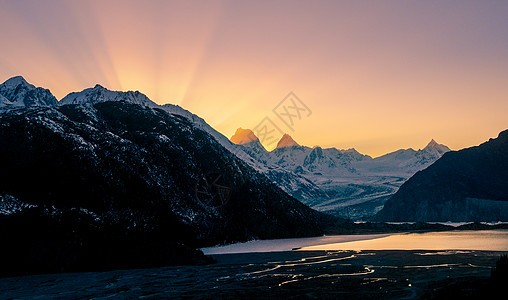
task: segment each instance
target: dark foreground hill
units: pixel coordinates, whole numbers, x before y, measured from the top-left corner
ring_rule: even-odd
[[[194,127],[188,119],[162,110],[123,102],[105,102],[92,105],[66,105],[56,108],[25,108],[0,114],[0,225],[1,255],[8,260],[0,269],[0,274],[88,270],[155,266],[188,263],[205,263],[210,261],[193,248],[221,243],[258,239],[309,236],[322,234],[321,215],[294,199],[224,148],[210,135]]]
[[[426,169],[417,173],[401,186],[397,193],[387,201],[383,209],[373,219],[380,221],[508,221],[508,130],[505,130],[496,138],[475,147],[446,153],[437,161]]]

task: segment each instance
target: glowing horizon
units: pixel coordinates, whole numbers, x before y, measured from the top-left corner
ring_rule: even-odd
[[[374,157],[402,148],[423,148],[432,139],[455,150],[482,143],[508,127],[508,18],[508,3],[442,2],[371,1],[363,2],[329,1],[170,1],[18,1],[0,0],[0,26],[5,29],[0,49],[0,82],[19,74],[32,84],[48,88],[59,100],[71,92],[91,87],[98,83],[112,90],[138,90],[159,104],[170,103],[180,105],[203,118],[213,127],[230,139],[238,127],[253,129],[291,90],[313,111],[311,116],[296,123],[293,128],[280,128],[302,145],[356,149]]]

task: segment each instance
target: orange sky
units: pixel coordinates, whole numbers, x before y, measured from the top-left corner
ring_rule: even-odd
[[[291,134],[296,141],[304,145],[345,148],[355,147],[360,152],[374,156],[401,148],[422,148],[432,138],[454,149],[480,144],[508,126],[508,2],[495,1],[241,1],[18,1],[0,0],[0,82],[14,75],[21,75],[34,84],[48,88],[60,99],[69,92],[91,87],[98,83],[115,90],[139,90],[159,104],[169,103],[178,104],[202,117],[216,129],[230,137],[238,127],[253,128],[266,117],[271,118],[282,131]],[[271,111],[291,90],[312,110],[311,116],[296,120],[291,130]]]

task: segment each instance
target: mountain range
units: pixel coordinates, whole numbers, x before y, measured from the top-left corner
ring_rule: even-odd
[[[98,84],[94,87],[78,92],[72,92],[58,102],[49,90],[37,87],[26,82],[20,75],[8,80],[0,86],[0,111],[25,107],[46,106],[53,107],[65,105],[91,105],[103,102],[124,101],[152,108],[160,108],[170,113],[182,116],[189,120],[195,127],[208,133],[222,146],[259,172],[263,174],[287,193],[315,209],[343,217],[359,220],[367,219],[381,209],[387,199],[396,192],[402,183],[418,171],[427,167],[450,149],[432,140],[423,150],[403,149],[375,158],[360,153],[354,149],[343,149],[300,146],[290,135],[286,134],[280,139],[275,150],[268,153],[251,130],[239,128],[230,140],[207,124],[205,120],[178,106],[169,104],[160,106],[138,91],[119,92],[109,90]],[[33,101],[34,97],[29,95],[39,95],[41,100]]]
[[[307,179],[318,187],[321,193],[314,192],[313,197],[302,197],[295,192],[287,191],[300,200],[315,209],[343,217],[360,220],[369,218],[382,208],[386,200],[397,191],[401,184],[415,173],[426,168],[451,149],[432,140],[421,150],[403,149],[375,158],[360,153],[355,149],[345,149],[300,146],[289,134],[284,134],[273,151],[267,151],[253,132],[248,129],[239,128],[231,138],[231,141],[243,147],[245,152],[258,161],[273,170],[282,170],[299,175]]]

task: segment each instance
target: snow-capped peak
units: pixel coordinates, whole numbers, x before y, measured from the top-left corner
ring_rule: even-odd
[[[21,76],[15,76],[5,81],[2,85],[3,86],[7,88],[8,87],[16,87],[20,85],[31,87],[35,88],[36,87],[30,84]]]
[[[89,88],[84,90],[80,92],[73,92],[64,97],[59,103],[60,105],[73,104],[93,104],[101,102],[110,101],[124,101],[151,107],[158,107],[158,105],[143,94],[138,91],[129,91],[125,92],[121,91],[112,91],[105,88],[99,84],[95,84],[94,88]]]
[[[293,140],[293,139],[290,135],[286,134],[284,134],[277,144],[276,149],[289,147],[296,146],[300,146],[297,142]]]
[[[450,151],[450,148],[445,145],[437,143],[433,138],[427,145],[424,149],[434,149],[440,152],[446,152]]]
[[[248,129],[238,128],[235,133],[230,139],[233,143],[241,145],[249,143],[258,140],[258,137],[254,134],[252,130]]]
[[[432,140],[428,143],[427,147],[433,147],[439,144],[433,139],[430,139]]]
[[[15,108],[39,106],[55,106],[57,102],[56,98],[52,95],[50,91],[41,87],[37,87],[29,83],[21,76],[15,76],[5,81],[4,83],[0,84],[0,108],[8,110]]]

